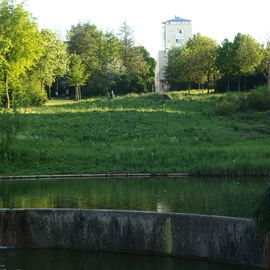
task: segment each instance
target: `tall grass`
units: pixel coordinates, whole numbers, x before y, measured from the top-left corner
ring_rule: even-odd
[[[24,128],[26,123],[25,122],[23,116],[19,111],[15,110],[11,112],[6,110],[3,110],[1,115],[0,116],[0,156],[2,156],[7,157],[10,153],[11,147],[15,144],[19,134],[21,133]]]
[[[13,156],[11,160],[0,160],[0,174],[38,174],[69,173],[120,172],[189,172],[200,175],[267,175],[270,171],[270,148],[265,146],[270,142],[269,116],[267,112],[257,112],[248,108],[244,112],[238,111],[228,115],[221,115],[216,113],[216,106],[228,95],[172,92],[169,98],[164,94],[130,95],[113,99],[99,98],[79,102],[67,101],[52,101],[41,107],[34,107],[27,110],[25,115],[27,123],[23,136],[12,145],[12,151],[19,154]]]

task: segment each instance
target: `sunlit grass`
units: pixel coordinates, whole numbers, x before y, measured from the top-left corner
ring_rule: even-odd
[[[223,116],[216,114],[216,105],[224,94],[203,94],[191,90],[192,94],[177,92],[159,94],[129,95],[113,99],[105,98],[94,98],[78,102],[67,100],[53,100],[41,107],[27,108],[24,117],[27,124],[8,154],[1,158],[0,169],[0,174],[43,174],[66,173],[121,172],[190,172],[195,174],[218,175],[268,174],[270,170],[270,150],[267,146],[270,142],[269,116],[267,112],[258,113],[250,111]]]

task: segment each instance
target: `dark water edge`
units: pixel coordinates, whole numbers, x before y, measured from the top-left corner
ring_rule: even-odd
[[[170,212],[202,214],[241,217],[252,217],[253,208],[266,187],[268,178],[246,178],[242,179],[220,178],[215,179],[189,178],[160,178],[156,179],[90,179],[36,180],[0,181],[0,208],[71,208],[94,209],[132,210],[147,211]]]
[[[0,270],[15,270],[87,270],[91,269],[100,270],[257,270],[261,268],[219,263],[214,263],[203,261],[187,259],[162,256],[127,254],[111,253],[87,251],[73,250],[21,249],[11,250],[0,250]]]

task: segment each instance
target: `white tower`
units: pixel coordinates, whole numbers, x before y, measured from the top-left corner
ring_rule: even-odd
[[[192,37],[192,25],[190,20],[185,19],[175,16],[175,19],[168,20],[162,23],[162,50],[158,54],[157,64],[156,69],[156,79],[155,86],[156,92],[160,92],[169,90],[169,86],[165,83],[165,70],[168,61],[167,56],[168,51],[174,47],[183,46],[188,39]]]

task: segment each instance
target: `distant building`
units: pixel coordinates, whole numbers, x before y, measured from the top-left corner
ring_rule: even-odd
[[[155,90],[156,92],[160,92],[169,90],[169,86],[165,83],[165,69],[167,65],[168,61],[168,51],[175,47],[183,46],[188,39],[192,37],[192,27],[191,20],[184,19],[176,16],[174,19],[168,20],[162,23],[162,50],[158,54],[156,69]]]

